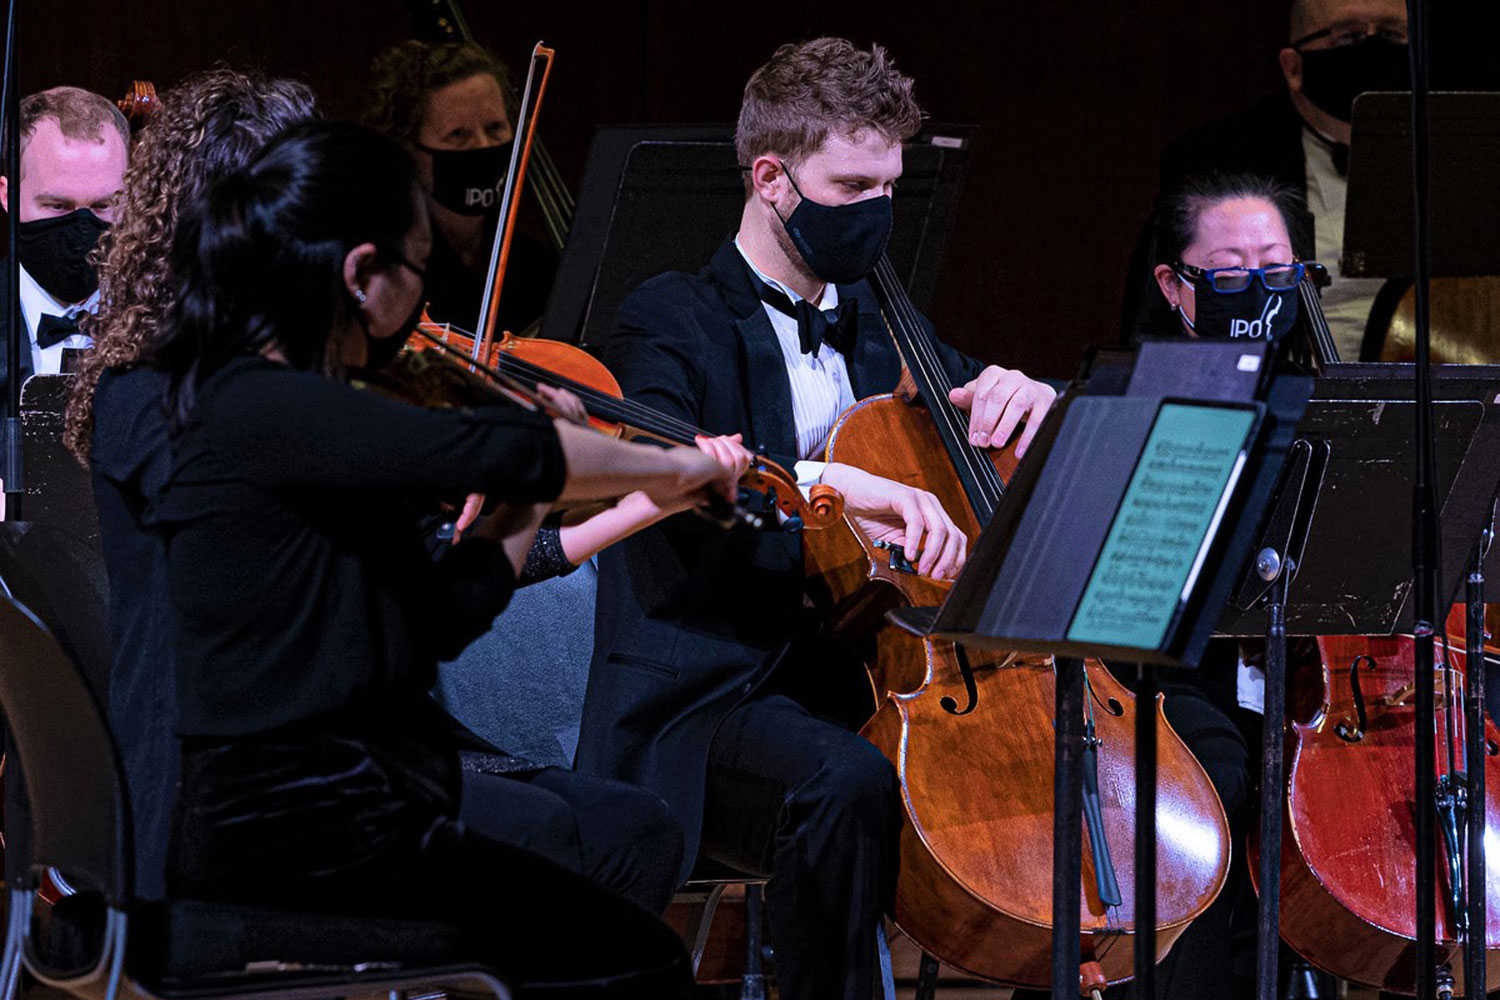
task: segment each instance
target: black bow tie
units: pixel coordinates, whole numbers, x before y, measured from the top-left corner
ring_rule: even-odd
[[[80,332],[77,323],[77,316],[40,315],[35,338],[40,349],[46,349]]]
[[[755,283],[761,300],[782,314],[797,320],[801,353],[815,356],[825,341],[836,350],[848,356],[852,351],[857,333],[858,307],[857,301],[847,297],[831,310],[821,310],[803,298],[794,304],[784,293],[757,279]]]

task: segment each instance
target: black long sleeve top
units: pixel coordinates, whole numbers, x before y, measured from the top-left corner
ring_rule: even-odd
[[[185,736],[233,737],[262,732],[333,713],[387,717],[426,697],[438,660],[451,657],[490,625],[515,587],[515,575],[500,545],[484,539],[467,539],[433,560],[422,542],[417,507],[432,500],[474,491],[502,501],[533,502],[555,499],[565,478],[565,461],[549,420],[510,406],[445,412],[412,407],[256,356],[231,362],[200,386],[193,419],[175,442],[171,476],[149,520],[167,536],[167,577],[175,621],[178,685],[178,731]]]

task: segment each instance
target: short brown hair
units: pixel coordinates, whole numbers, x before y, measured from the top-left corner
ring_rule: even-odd
[[[780,46],[768,62],[753,73],[746,86],[735,134],[736,151],[741,165],[749,166],[756,157],[771,151],[795,163],[816,152],[832,131],[848,138],[871,128],[893,142],[906,141],[920,129],[922,112],[913,95],[913,81],[896,70],[886,50],[877,44],[866,51],[841,38],[825,37],[806,42]]]
[[[514,118],[517,104],[506,65],[484,47],[472,42],[436,43],[409,40],[398,44],[377,57],[372,64],[373,90],[365,120],[368,125],[409,149],[415,146],[416,138],[427,113],[426,100],[432,92],[479,74],[489,74],[499,85],[509,114]]]
[[[112,125],[128,148],[131,136],[128,122],[115,104],[99,94],[73,86],[59,86],[30,95],[20,101],[19,112],[23,149],[41,121],[48,119],[56,120],[61,134],[68,139],[102,142],[104,129]]]

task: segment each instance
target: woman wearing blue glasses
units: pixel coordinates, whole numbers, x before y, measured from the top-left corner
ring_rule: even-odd
[[[1246,175],[1214,174],[1191,177],[1158,204],[1153,228],[1152,277],[1160,295],[1153,292],[1137,330],[1140,335],[1283,340],[1296,322],[1304,265],[1294,258],[1289,233],[1300,197],[1274,179]],[[1168,720],[1205,768],[1225,808],[1235,845],[1243,844],[1251,816],[1252,779],[1260,747],[1262,673],[1258,646],[1230,641],[1211,642],[1198,671],[1157,671]],[[1236,851],[1229,885],[1210,909],[1186,931],[1158,971],[1159,995],[1172,999],[1202,996],[1211,990],[1220,997],[1250,997],[1254,984],[1254,902],[1242,853]]]
[[[1175,323],[1159,322],[1148,328],[1165,335],[1178,330],[1191,336],[1280,340],[1297,318],[1297,286],[1303,275],[1303,265],[1293,255],[1288,228],[1297,195],[1271,179],[1241,175],[1190,178],[1161,204],[1157,213],[1153,276],[1167,305],[1176,315]]]

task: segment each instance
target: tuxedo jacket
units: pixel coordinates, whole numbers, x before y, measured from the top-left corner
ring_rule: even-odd
[[[779,530],[774,515],[760,532],[741,526],[727,532],[687,512],[637,534],[601,553],[594,649],[578,750],[579,769],[647,786],[668,802],[687,833],[686,867],[694,862],[701,825],[707,752],[717,726],[733,706],[753,693],[791,646],[812,633],[802,601],[803,568],[801,536]],[[745,445],[791,469],[797,452],[790,383],[775,332],[756,292],[755,279],[731,240],[723,243],[706,268],[695,274],[673,272],[650,279],[621,305],[604,358],[628,397],[712,434],[743,433]],[[867,281],[838,287],[839,301],[856,300],[859,312],[856,342],[846,355],[854,397],[860,399],[895,389],[901,364]],[[954,386],[975,377],[983,365],[943,346],[940,355]]]

